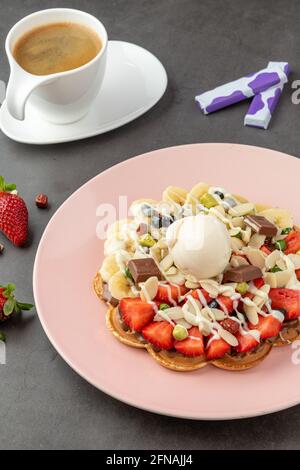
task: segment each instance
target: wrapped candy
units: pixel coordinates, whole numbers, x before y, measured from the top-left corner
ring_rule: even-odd
[[[247,76],[228,83],[206,92],[195,97],[195,101],[200,107],[204,114],[210,113],[226,107],[253,96],[276,85],[287,82],[287,76],[278,62],[270,62],[266,68]]]
[[[274,67],[279,66],[282,70],[286,78],[278,84],[270,88],[255,95],[251,103],[247,113],[244,119],[244,125],[266,129],[267,129],[273,113],[279,101],[285,82],[287,82],[289,73],[289,64],[285,62],[269,62],[268,67]]]

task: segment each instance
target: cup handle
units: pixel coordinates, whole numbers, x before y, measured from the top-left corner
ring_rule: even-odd
[[[51,80],[49,77],[41,76],[36,76],[28,73],[21,68],[16,62],[11,65],[11,71],[9,80],[6,91],[6,102],[7,108],[10,114],[16,119],[22,121],[25,117],[25,106],[28,99],[32,92],[39,86],[53,81],[53,77]]]

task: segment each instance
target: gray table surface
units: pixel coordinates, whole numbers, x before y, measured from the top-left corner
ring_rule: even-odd
[[[136,43],[155,53],[164,64],[169,76],[169,86],[163,99],[147,114],[122,128],[107,134],[78,142],[42,147],[28,146],[15,143],[0,133],[0,172],[10,181],[16,181],[30,211],[31,243],[27,249],[16,249],[0,235],[0,241],[6,244],[5,254],[0,260],[1,283],[15,280],[20,298],[32,301],[32,269],[36,250],[42,233],[51,215],[72,192],[96,174],[121,161],[151,150],[180,144],[200,142],[229,142],[250,144],[271,148],[299,156],[299,108],[291,103],[291,86],[287,86],[268,132],[242,126],[248,104],[244,103],[205,118],[192,102],[196,93],[264,67],[269,60],[289,61],[292,68],[291,80],[297,79],[300,56],[300,2],[296,0],[251,0],[100,0],[80,1],[0,0],[0,79],[7,82],[9,72],[4,50],[4,39],[11,26],[23,16],[42,8],[65,6],[86,10],[100,18],[107,27],[110,38]],[[7,364],[0,367],[0,448],[77,449],[144,449],[268,449],[300,448],[300,406],[263,417],[225,422],[197,422],[159,416],[130,407],[102,393],[79,377],[60,357],[50,344],[34,311],[21,320],[15,319],[4,327],[7,335]],[[40,192],[46,192],[52,201],[50,211],[39,211],[34,205],[34,195]]]

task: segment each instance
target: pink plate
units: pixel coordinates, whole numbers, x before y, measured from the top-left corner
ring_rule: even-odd
[[[188,188],[200,181],[206,181],[217,186],[223,186],[234,193],[240,193],[252,200],[288,208],[294,213],[296,222],[300,222],[299,204],[300,196],[299,176],[300,172],[300,163],[297,159],[275,151],[256,147],[231,144],[196,144],[163,149],[130,159],[98,175],[73,194],[59,209],[48,224],[40,243],[34,267],[34,295],[40,319],[46,333],[54,346],[67,363],[89,382],[113,397],[140,408],[167,415],[195,419],[230,419],[259,415],[287,408],[300,402],[300,352],[290,347],[274,349],[262,364],[256,368],[242,372],[228,372],[209,366],[194,372],[186,373],[177,373],[161,367],[144,351],[131,348],[121,344],[110,334],[105,325],[105,306],[100,303],[92,289],[92,280],[103,259],[103,242],[96,237],[96,226],[100,219],[96,214],[97,207],[102,203],[109,203],[118,208],[118,195],[128,195],[129,202],[139,198],[159,198],[164,188],[170,184]]]

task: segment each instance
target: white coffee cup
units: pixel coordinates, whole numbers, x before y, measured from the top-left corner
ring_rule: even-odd
[[[105,28],[99,20],[90,14],[75,9],[59,8],[38,11],[27,16],[14,25],[8,34],[5,45],[10,67],[10,78],[7,86],[6,97],[7,109],[15,119],[24,120],[26,104],[29,98],[30,105],[43,119],[59,124],[64,124],[74,122],[82,118],[88,111],[100,89],[105,71],[107,51],[107,33]],[[17,40],[25,33],[38,26],[56,22],[70,22],[82,24],[90,28],[100,36],[102,47],[98,54],[88,63],[78,68],[55,74],[38,76],[27,72],[14,59],[12,52]]]

